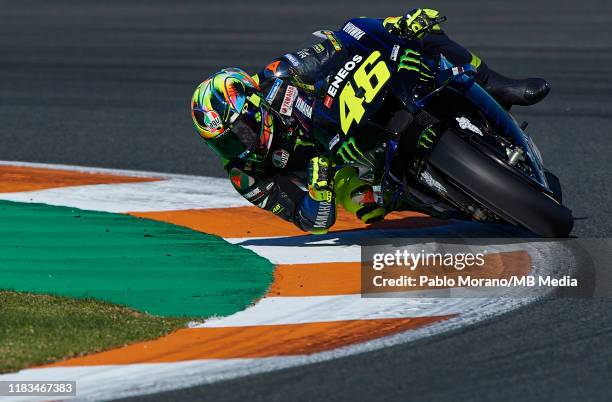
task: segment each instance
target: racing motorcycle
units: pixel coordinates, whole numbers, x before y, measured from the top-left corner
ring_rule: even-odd
[[[321,130],[337,134],[327,145],[345,163],[359,168],[363,178],[372,182],[378,203],[394,210],[417,210],[439,218],[470,220],[489,223],[509,223],[523,227],[540,236],[549,237],[566,237],[574,225],[571,211],[562,204],[561,186],[556,176],[544,168],[541,153],[525,130],[527,123],[521,124],[475,81],[475,70],[471,65],[455,66],[441,55],[439,59],[431,60],[423,56],[418,41],[392,35],[371,19],[352,19],[339,31],[321,31],[342,48],[344,57],[329,77],[327,91],[319,100],[313,103],[312,122]],[[442,17],[422,30],[428,30],[447,19]]]

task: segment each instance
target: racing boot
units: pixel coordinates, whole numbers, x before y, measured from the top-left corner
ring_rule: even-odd
[[[506,77],[490,69],[488,69],[485,73],[477,75],[477,82],[501,104],[505,109],[509,110],[512,105],[529,106],[541,101],[550,92],[550,85],[546,80],[539,78],[515,79]]]
[[[351,166],[346,166],[335,173],[334,184],[334,189],[336,196],[336,202],[342,205],[346,211],[353,213],[363,222],[368,224],[383,220],[387,212],[385,208],[377,203],[374,196],[372,186],[367,182],[359,178],[357,169]]]

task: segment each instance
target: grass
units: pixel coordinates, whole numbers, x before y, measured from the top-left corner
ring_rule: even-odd
[[[152,316],[126,307],[90,299],[74,299],[66,297],[7,291],[0,291],[0,373],[12,372],[25,368],[110,349],[139,341],[154,339],[185,326],[189,318],[175,318]]]

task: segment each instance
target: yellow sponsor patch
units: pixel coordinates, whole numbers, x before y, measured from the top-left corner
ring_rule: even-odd
[[[281,205],[277,203],[273,208],[272,211],[273,214],[277,215],[281,213],[284,209]]]

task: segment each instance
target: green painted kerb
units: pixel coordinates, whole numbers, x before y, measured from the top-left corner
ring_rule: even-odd
[[[244,248],[232,245],[220,238],[174,225],[123,215],[36,204],[25,204],[0,201],[0,288],[13,290],[64,295],[81,298],[93,298],[126,305],[156,315],[205,317],[215,315],[227,315],[241,310],[265,293],[272,279],[273,265],[267,260]]]

